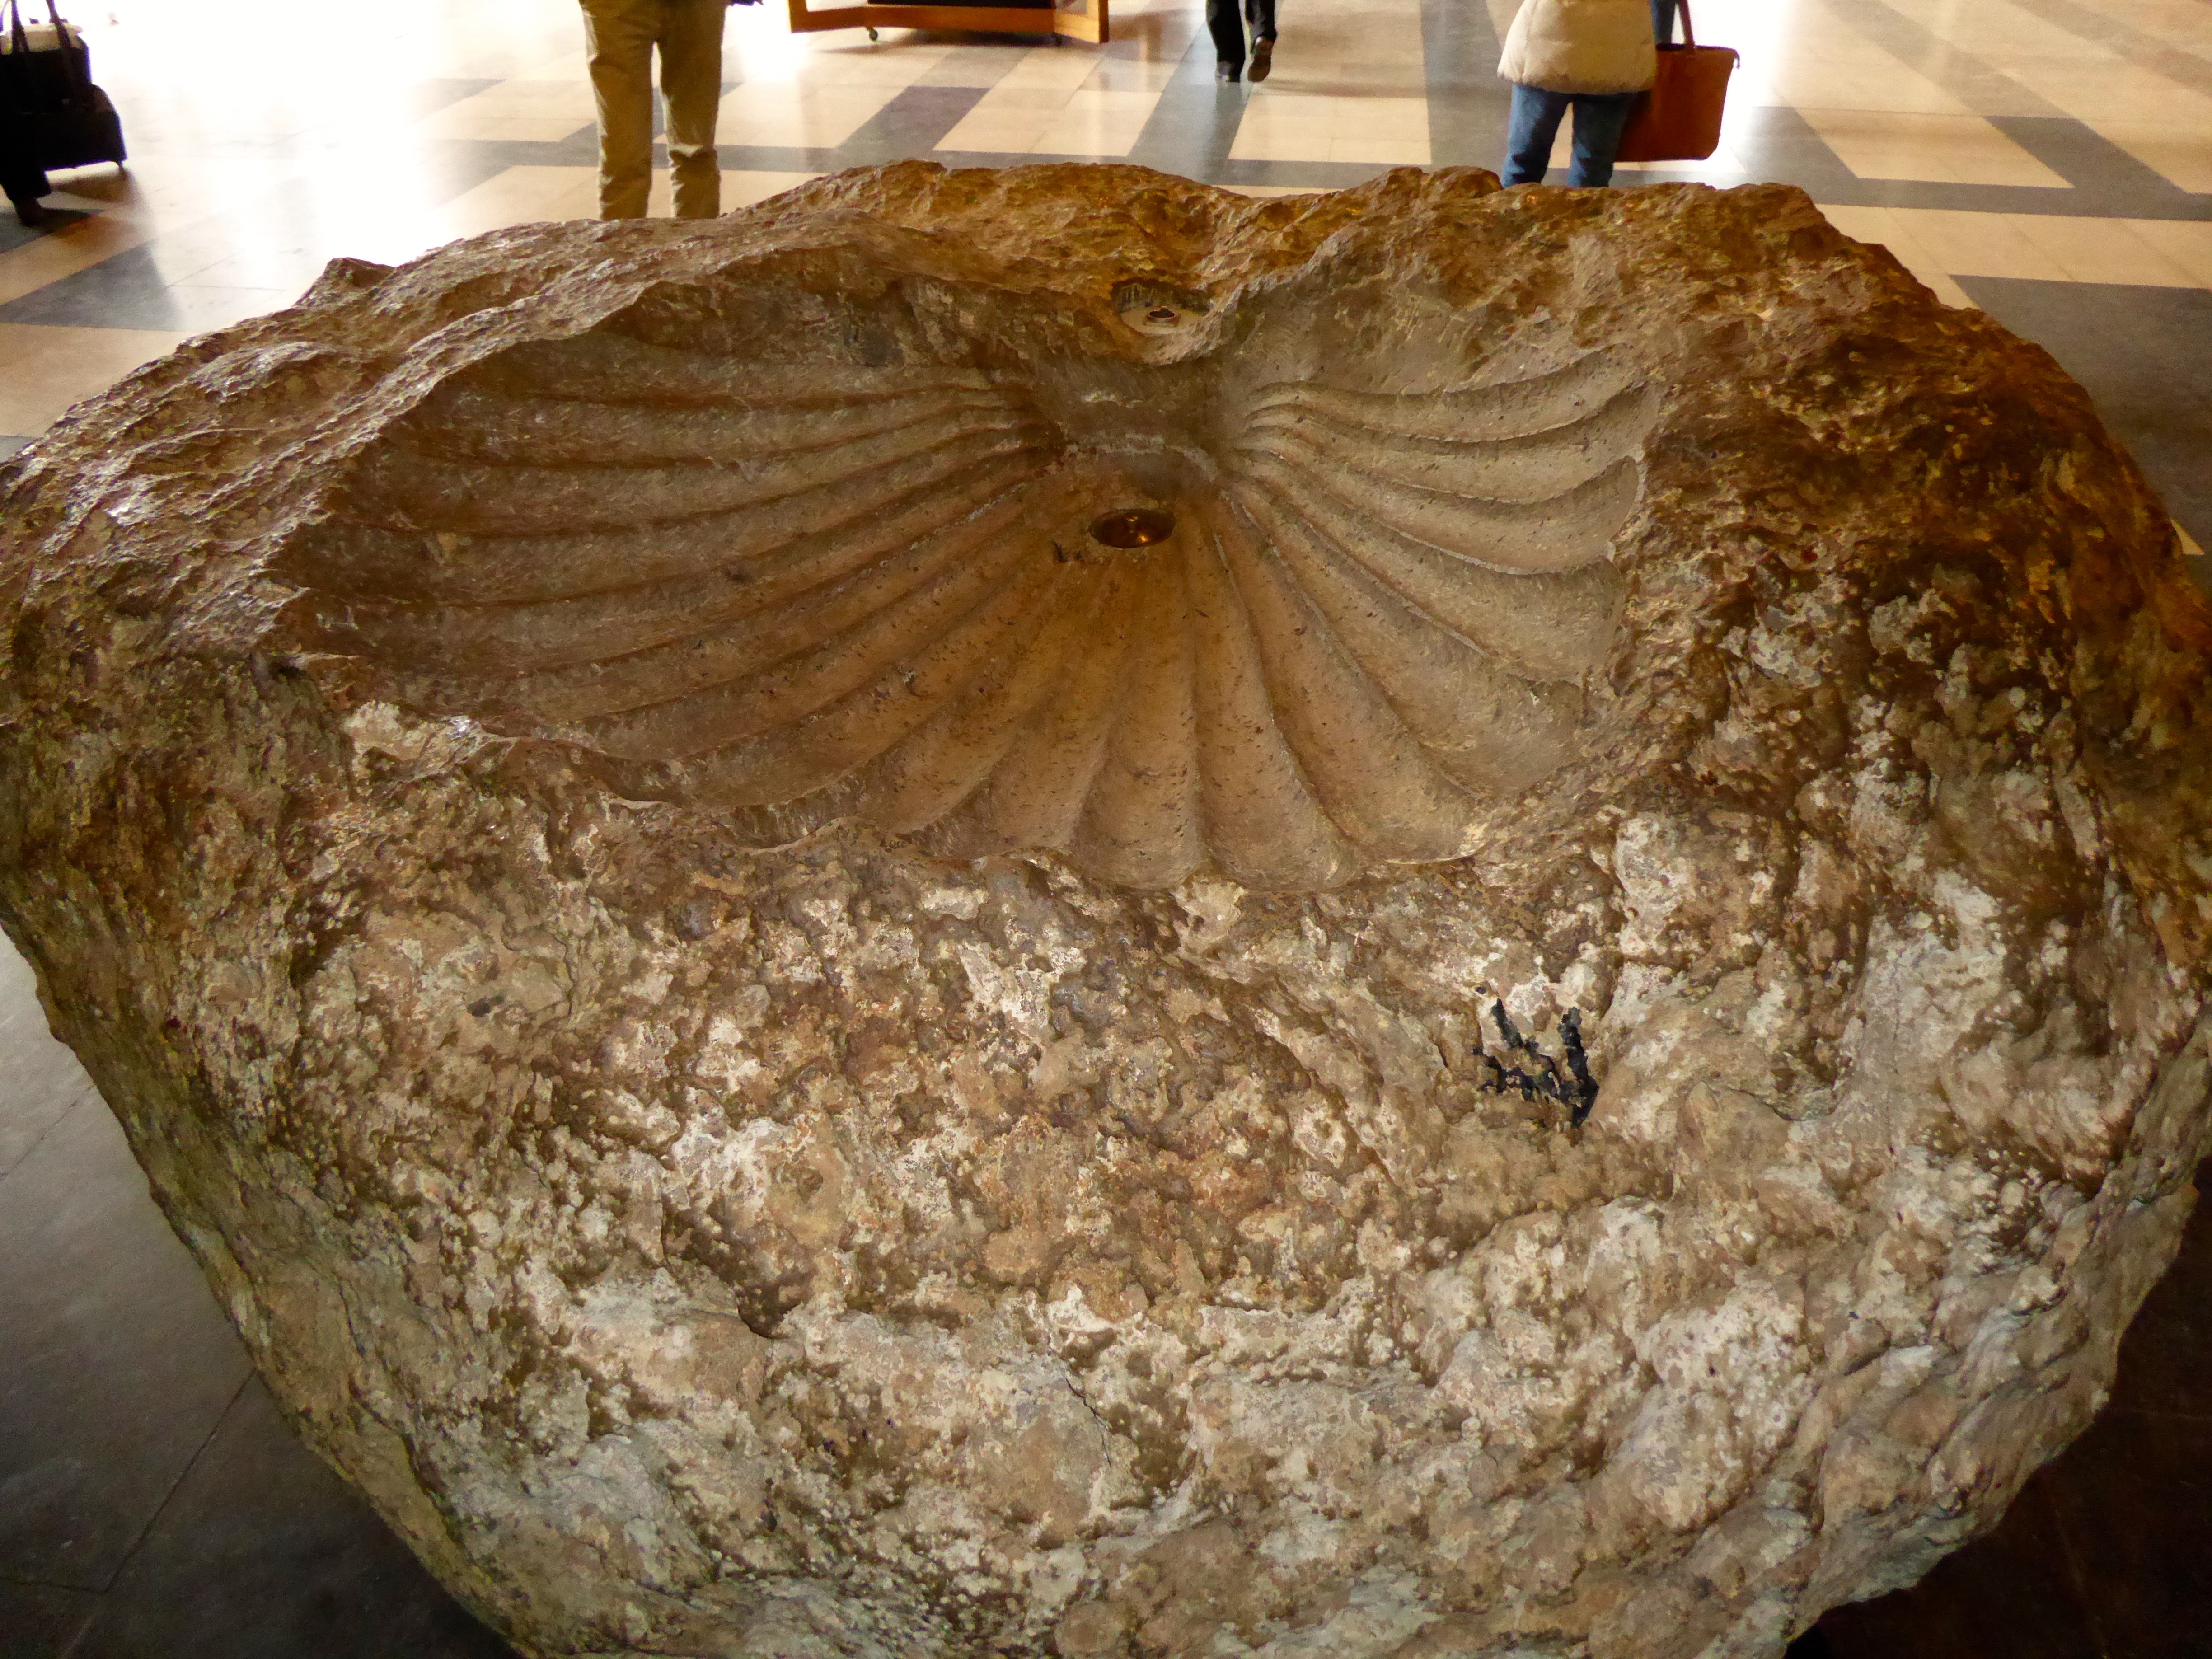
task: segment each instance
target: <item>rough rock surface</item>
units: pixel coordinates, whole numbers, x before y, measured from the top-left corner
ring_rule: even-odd
[[[913,164],[830,179],[710,225],[565,225],[500,232],[394,270],[339,264],[297,308],[193,342],[74,415],[6,469],[0,832],[6,922],[282,1401],[448,1583],[533,1654],[645,1656],[1770,1656],[1827,1606],[1905,1583],[1981,1525],[2096,1408],[2124,1323],[2172,1251],[2207,1132],[2207,615],[2155,501],[2051,361],[1837,234],[1792,190],[1498,192],[1486,173],[1398,173],[1350,193],[1259,203],[1126,167],[958,173]]]

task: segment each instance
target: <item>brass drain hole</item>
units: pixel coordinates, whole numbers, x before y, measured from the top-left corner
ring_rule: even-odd
[[[1164,542],[1173,534],[1176,521],[1174,514],[1154,507],[1124,508],[1099,517],[1090,525],[1088,533],[1092,539],[1106,546],[1127,550],[1140,549]]]

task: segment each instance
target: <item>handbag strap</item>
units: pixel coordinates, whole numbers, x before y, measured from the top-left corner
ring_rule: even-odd
[[[1695,40],[1690,7],[1690,0],[1677,0],[1685,45],[1689,49],[1695,50],[1697,44]],[[54,0],[48,0],[50,10]]]
[[[90,92],[88,69],[82,64],[72,46],[70,28],[59,15],[55,0],[46,0],[46,9],[55,33],[57,48],[63,55],[65,65],[64,74],[74,82],[80,94]]]
[[[12,52],[28,55],[29,48],[27,29],[21,19],[18,0],[6,0],[10,29],[10,48]]]

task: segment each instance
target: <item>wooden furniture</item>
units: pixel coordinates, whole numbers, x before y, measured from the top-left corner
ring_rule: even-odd
[[[837,5],[823,10],[809,10],[807,0],[788,0],[789,25],[793,33],[865,27],[872,40],[881,27],[1056,35],[1102,45],[1109,41],[1109,0],[1069,0],[1066,3],[1031,6],[982,6],[932,3],[867,3]]]

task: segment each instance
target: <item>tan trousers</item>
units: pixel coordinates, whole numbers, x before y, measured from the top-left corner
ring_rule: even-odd
[[[712,217],[720,212],[720,173],[714,133],[721,89],[721,51],[727,0],[582,0],[589,64],[597,106],[600,159],[599,203],[602,219],[642,218],[647,211],[652,161],[652,54],[658,46],[677,216],[687,218]]]

